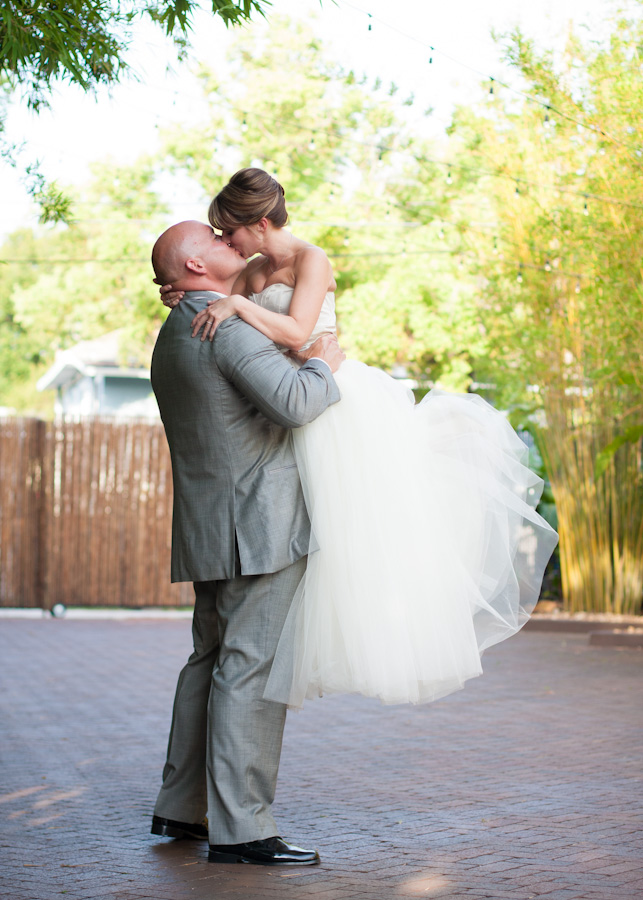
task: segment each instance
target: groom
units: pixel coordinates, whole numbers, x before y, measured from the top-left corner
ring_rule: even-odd
[[[307,352],[310,357],[297,371],[264,335],[234,316],[219,325],[213,342],[191,338],[191,319],[212,299],[229,293],[246,260],[201,222],[183,222],[168,229],[157,240],[151,257],[157,281],[187,292],[162,326],[152,357],[152,380],[171,453],[174,490],[171,581],[194,581],[195,601],[193,624],[194,651],[179,675],[163,781],[154,811],[152,834],[210,839],[209,860],[271,864],[320,862],[317,851],[297,848],[280,839],[272,811],[286,712],[286,706],[263,699],[264,686],[292,597],[305,569],[310,529],[290,440],[290,429],[312,421],[340,397],[332,375],[345,357],[332,336],[326,334]],[[207,812],[208,829],[202,824]]]

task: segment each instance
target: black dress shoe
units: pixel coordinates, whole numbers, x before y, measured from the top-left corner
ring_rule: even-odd
[[[165,818],[153,815],[151,834],[175,838],[187,838],[201,840],[208,840],[208,826],[202,823],[198,824],[192,824]]]
[[[290,864],[311,865],[320,864],[319,853],[315,850],[306,850],[287,844],[277,836],[235,845],[209,845],[209,861],[229,863],[251,863],[263,865],[283,865]]]

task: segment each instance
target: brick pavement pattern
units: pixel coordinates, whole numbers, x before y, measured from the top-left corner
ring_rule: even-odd
[[[149,835],[151,811],[160,780],[176,676],[190,649],[190,620],[98,621],[0,619],[1,788],[0,793],[0,896],[16,900],[180,900],[210,898],[233,900],[394,900],[398,898],[492,898],[496,900],[607,900],[643,898],[641,750],[643,652],[590,646],[587,635],[526,631],[484,655],[485,674],[459,693],[429,706],[386,707],[359,696],[331,697],[309,703],[301,713],[289,715],[275,812],[287,840],[321,849],[322,866],[290,869],[208,863],[206,843],[168,840]]]

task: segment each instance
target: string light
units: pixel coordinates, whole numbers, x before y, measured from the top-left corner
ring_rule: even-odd
[[[44,259],[25,258],[4,260],[6,263],[46,265],[53,264],[69,264],[93,262],[110,264],[133,261],[146,263],[148,260],[138,260],[122,258],[116,260],[91,258]],[[329,256],[361,256],[367,258],[394,255],[387,252],[376,251],[367,253],[329,254]],[[545,272],[551,272],[551,264],[548,258],[544,265],[521,263],[520,270],[526,267]],[[385,219],[390,217],[391,205],[404,211],[408,211],[411,207],[386,200]],[[448,249],[442,250],[424,249],[417,251],[418,254],[447,253],[455,254],[462,251]],[[461,231],[462,223],[451,222],[441,217],[435,217],[433,221],[437,221]],[[410,222],[394,222],[394,227],[406,227],[421,228],[426,226],[421,223]],[[342,189],[341,185],[330,182],[322,176],[318,176],[318,180],[329,184],[331,196],[334,194],[334,188]],[[560,270],[557,274],[563,277],[576,279],[590,277],[566,272]],[[499,254],[497,235],[493,238],[493,254],[504,260],[504,254]],[[467,225],[466,231],[488,231],[487,227]],[[350,227],[379,227],[373,226],[369,223],[362,223]],[[444,230],[441,226],[438,236],[440,240],[444,240]],[[344,245],[349,246],[349,235],[346,231],[344,239]],[[149,221],[137,219],[125,219],[118,222]],[[523,245],[517,242],[505,239],[505,241],[518,247]],[[424,211],[430,205],[425,202],[420,208]],[[262,160],[254,160],[253,164],[260,165]],[[369,207],[372,202],[372,198],[369,194],[368,199]],[[92,221],[106,222],[104,218]],[[361,202],[358,193],[356,199],[357,203]],[[392,226],[388,224],[379,226],[388,228]],[[439,202],[432,206],[439,207]]]
[[[640,162],[643,151],[640,147],[635,147],[613,136],[597,125],[588,124],[571,116],[552,106],[546,102],[517,89],[448,54],[440,51],[441,55],[446,59],[483,77],[488,78],[490,83],[489,90],[491,96],[494,92],[494,84],[499,84],[504,88],[528,101],[537,105],[578,126],[625,148],[636,160]],[[407,34],[394,26],[376,17],[379,22],[386,28],[399,34],[407,39],[425,46],[430,46],[417,37]],[[370,14],[350,3],[345,0],[345,4],[359,12],[373,18]],[[429,47],[434,52],[435,47]]]
[[[147,260],[140,260],[125,258],[115,260],[107,259],[103,260],[99,259],[39,260],[35,259],[15,260],[6,260],[6,262],[16,263],[47,264],[81,263],[94,262],[109,264],[111,263],[132,262],[142,262],[146,264]],[[587,199],[591,197],[601,202],[612,202],[618,204],[643,208],[640,204],[633,204],[626,201],[620,201],[616,198],[602,197],[583,192],[584,202],[584,206],[583,211],[585,215],[589,215]],[[539,266],[520,263],[518,283],[522,283],[522,270],[524,265],[547,272],[551,272],[551,265],[548,259],[544,266]],[[476,172],[464,166],[460,166],[456,165],[456,168],[482,175],[492,175],[498,177],[514,177],[504,173],[482,172]],[[575,290],[578,294],[581,289],[580,277],[585,278],[589,276],[579,276],[561,272],[558,274],[571,278],[577,278]],[[447,166],[447,174],[446,179],[448,184],[452,182],[451,169],[453,164],[438,160],[432,161]],[[361,255],[367,257],[387,256],[393,254],[374,252],[376,253],[356,254],[342,254],[345,256],[357,256]],[[515,193],[520,195],[520,181],[524,181],[527,184],[534,184],[524,179],[514,179],[516,184]],[[309,145],[310,150],[316,149],[315,137],[315,133],[313,130]],[[416,252],[421,253],[453,252],[449,250],[440,251],[434,250],[422,250]],[[243,119],[242,130],[247,129],[247,113]],[[371,145],[379,148],[380,152],[380,159],[386,148],[382,148],[381,145]],[[498,253],[497,239],[494,237],[494,254]],[[440,240],[444,239],[444,231],[441,227],[439,234]],[[132,204],[122,203],[117,205],[121,207],[126,207]],[[348,235],[344,241],[344,245],[348,246],[349,242]],[[386,216],[390,216],[390,210],[387,204]],[[462,228],[461,225],[456,226],[452,223],[443,220],[447,224]],[[334,132],[328,131],[329,135],[339,136]],[[261,160],[256,160],[252,164],[261,164]],[[405,209],[400,203],[395,205],[403,209]],[[460,265],[461,257],[458,257],[458,265]],[[422,207],[423,209],[428,205],[425,203]],[[571,191],[571,193],[581,193],[576,191]],[[320,180],[327,180],[322,176]],[[135,220],[124,220],[130,222]],[[420,157],[413,157],[420,160]],[[424,161],[429,161],[428,158]]]
[[[502,170],[494,171],[483,169],[474,169],[468,166],[451,163],[431,157],[412,154],[412,159],[420,165],[428,162],[469,173],[473,177],[485,176],[497,178],[504,178],[515,181],[519,181],[526,186],[530,186],[562,193],[590,198],[594,201],[632,208],[643,209],[643,204],[608,196],[595,194],[585,191],[581,191],[562,185],[547,184],[530,180],[523,177],[518,179],[512,174]],[[366,147],[375,147],[379,146],[369,142],[363,141],[343,135],[336,131],[327,131],[328,136],[341,138],[355,144]],[[278,124],[291,126],[299,130],[309,130],[308,126],[300,126],[290,120],[282,120],[273,118],[268,121]]]
[[[391,250],[360,252],[328,252],[328,258],[379,258],[412,255],[417,256],[450,255],[454,258],[458,268],[462,268],[466,256],[479,264],[493,262],[480,257],[473,251],[456,251],[446,248],[432,248],[410,249],[405,243],[402,250]],[[89,263],[111,265],[134,264],[149,264],[149,258],[126,257],[112,258],[26,258],[5,258],[2,263],[16,265],[23,265],[27,264],[49,266],[54,265],[85,264]],[[590,280],[590,276],[571,272],[559,271],[556,276],[575,281],[575,293],[581,293],[581,279]],[[523,284],[523,270],[547,271],[546,267],[524,262],[519,262],[516,279],[517,283]],[[604,285],[609,283],[600,278],[591,276],[591,280],[599,282]],[[350,244],[349,237],[345,236],[343,243],[347,248]],[[613,285],[617,283],[608,282]]]
[[[633,202],[614,197],[578,190],[562,185],[546,184],[521,177],[520,181],[527,186],[531,186],[564,194],[575,195],[598,202],[638,209],[643,209],[643,204]],[[412,154],[413,160],[420,164],[428,162],[469,173],[473,177],[484,177],[505,178],[516,181],[515,175],[500,169],[493,171],[485,169],[474,169],[468,166],[451,163],[431,157]],[[281,119],[274,117],[262,116],[256,113],[251,114],[256,118],[260,118],[268,122],[285,126],[299,130],[310,131],[309,126],[299,125],[291,119]],[[380,145],[352,138],[335,130],[327,130],[326,134],[361,146],[379,149]],[[247,130],[247,118],[250,113],[235,106],[231,103],[227,103],[228,108],[232,111],[243,115],[242,130]],[[173,92],[178,96],[189,96],[181,92]],[[549,105],[543,104],[549,111],[553,108]]]

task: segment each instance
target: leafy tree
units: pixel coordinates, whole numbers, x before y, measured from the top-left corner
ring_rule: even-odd
[[[643,479],[641,466],[643,422],[643,334],[640,324],[643,313],[643,197],[640,189],[643,154],[643,126],[638,112],[643,101],[640,71],[643,27],[639,18],[617,20],[608,42],[588,44],[571,35],[559,63],[551,52],[541,52],[519,31],[507,37],[507,58],[525,79],[522,97],[499,86],[481,107],[458,110],[451,132],[464,177],[460,196],[470,267],[481,283],[479,311],[489,351],[479,363],[479,371],[496,384],[499,398],[532,424],[547,466],[558,510],[563,588],[568,610],[638,612],[643,588]],[[476,212],[477,226],[466,215],[467,202]]]
[[[51,363],[57,349],[65,349],[80,340],[92,339],[117,328],[126,329],[121,349],[124,360],[150,361],[151,335],[147,313],[158,294],[151,281],[150,250],[153,240],[167,223],[167,210],[154,190],[155,170],[150,161],[142,158],[135,166],[98,165],[92,182],[74,199],[77,220],[68,227],[47,228],[41,235],[24,230],[11,236],[2,249],[5,262],[0,269],[4,323],[0,375],[0,404],[41,412],[51,410],[51,394],[41,395],[35,389],[35,382]]]
[[[134,23],[143,18],[149,18],[173,38],[179,50],[185,50],[191,28],[191,17],[199,5],[198,0],[148,0],[143,5],[130,0],[69,0],[64,4],[40,0],[6,1],[0,8],[0,153],[11,165],[18,165],[17,148],[2,135],[8,97],[18,90],[26,96],[28,105],[36,110],[47,105],[55,81],[65,81],[90,91],[101,85],[116,83],[129,70],[126,54]],[[35,164],[25,170],[25,184],[40,205],[42,221],[69,220],[71,213],[69,199],[53,183],[48,185]],[[264,15],[272,0],[211,0],[212,13],[222,18],[226,25],[236,25],[250,19],[253,14]]]

